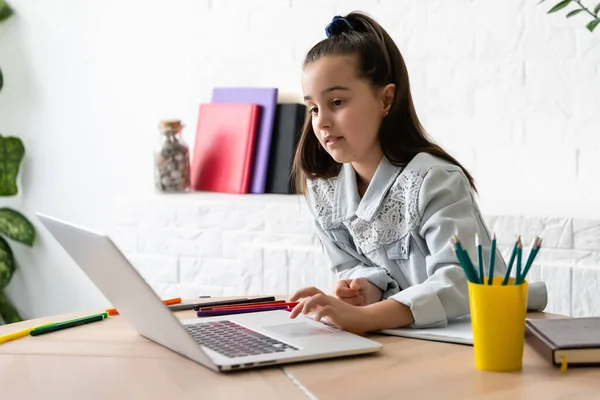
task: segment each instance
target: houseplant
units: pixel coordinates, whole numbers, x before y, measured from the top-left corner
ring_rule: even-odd
[[[572,9],[566,14],[566,18],[570,18],[581,13],[587,16],[593,18],[586,25],[587,29],[591,32],[600,24],[600,2],[595,6],[593,10],[583,5],[581,0],[562,0],[551,8],[547,13],[554,13],[563,9],[572,4],[576,9]],[[539,3],[541,3],[546,0],[540,0]]]
[[[8,285],[16,268],[16,264],[11,247],[7,239],[13,240],[28,246],[32,246],[35,239],[35,229],[29,220],[18,211],[8,207],[0,207],[0,320],[6,323],[20,322],[21,317],[4,292],[4,288]],[[18,194],[18,187],[17,180],[21,163],[25,153],[23,142],[17,137],[4,137],[0,132],[0,196],[14,196]],[[4,21],[12,14],[12,10],[7,5],[4,0],[0,0],[0,22]],[[0,70],[0,92],[3,85],[3,78]]]

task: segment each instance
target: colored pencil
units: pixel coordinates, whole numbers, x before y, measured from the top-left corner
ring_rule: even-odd
[[[234,305],[253,304],[263,302],[269,302],[276,301],[275,296],[263,296],[265,297],[246,298],[227,300],[211,302],[199,303],[192,308],[196,311],[200,310],[201,308],[228,305]]]
[[[513,264],[516,257],[518,243],[520,242],[520,235],[515,243],[512,251],[510,260],[503,280],[502,285],[506,285],[508,282]]]
[[[479,277],[481,282],[479,283],[484,283],[485,281],[485,277],[483,255],[482,247],[479,239],[479,235],[477,232],[475,235],[475,242],[477,251],[478,259]]]
[[[515,284],[518,284],[521,278],[522,268],[522,243],[520,239],[520,237],[518,241],[517,252],[517,262],[516,260],[517,266],[516,273],[516,277],[514,281]]]
[[[524,279],[525,281],[526,276],[530,269],[541,246],[542,240],[541,238],[537,237],[536,237],[533,243],[525,266],[521,275],[520,279],[518,283],[523,283]]]
[[[31,336],[36,336],[61,330],[103,320],[103,319],[108,318],[108,313],[104,312],[105,313],[101,313],[62,322],[50,324],[40,327],[33,329],[30,333]]]
[[[222,310],[233,309],[256,308],[275,306],[285,306],[292,307],[298,304],[298,302],[287,302],[284,300],[278,300],[280,301],[260,303],[237,305],[223,306],[202,308],[198,311]]]
[[[490,256],[489,266],[488,281],[488,285],[492,285],[493,281],[494,271],[496,252],[496,236],[494,232],[491,245]]]
[[[253,308],[239,309],[219,310],[197,311],[197,316],[200,317],[221,316],[228,315],[249,313],[270,311],[277,310],[284,310],[290,308],[287,306],[273,306],[269,307],[263,307]]]
[[[463,249],[457,236],[456,235],[451,238],[451,242],[455,245],[455,252],[459,261],[459,262],[463,269],[468,280],[474,283],[478,283],[477,274],[471,263],[467,253]]]
[[[46,323],[14,332],[0,336],[0,343],[3,343],[9,341],[26,336],[30,335],[30,332],[35,329],[52,324],[52,322],[48,322]]]

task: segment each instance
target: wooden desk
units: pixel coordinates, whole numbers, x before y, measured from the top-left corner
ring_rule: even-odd
[[[108,320],[36,337],[25,337],[0,345],[0,398],[5,399],[171,399],[203,398],[220,399],[307,399],[306,391],[318,399],[389,398],[409,398],[413,396],[444,399],[598,399],[600,391],[600,372],[598,368],[570,369],[564,376],[526,345],[523,371],[511,373],[494,373],[475,370],[472,347],[388,336],[370,335],[385,346],[378,354],[319,361],[231,373],[215,373],[138,335],[122,317],[110,317]],[[58,321],[100,311],[94,310],[88,313],[79,313],[27,321],[9,326],[0,326],[0,335],[51,320]],[[177,312],[179,318],[194,318],[194,312]]]
[[[36,337],[26,337],[0,344],[0,399],[144,399],[281,399],[283,393],[287,399],[306,399],[306,395],[278,367],[229,373],[215,373],[140,336],[122,317],[116,316],[102,321]],[[77,313],[26,321],[8,326],[0,326],[0,334],[8,333],[49,321],[59,321],[103,311],[94,310],[84,313]],[[177,312],[179,318],[194,318],[193,312]]]
[[[504,373],[475,370],[473,348],[469,346],[378,335],[368,336],[384,344],[383,349],[376,355],[285,366],[284,370],[301,383],[303,387],[319,399],[364,399],[367,394],[369,398],[384,399],[407,398],[444,399],[541,399],[545,400],[556,399],[600,399],[600,368],[570,369],[563,375],[558,368],[553,367],[526,344],[524,351],[523,370],[519,372]],[[530,317],[547,318],[546,314],[534,314]]]

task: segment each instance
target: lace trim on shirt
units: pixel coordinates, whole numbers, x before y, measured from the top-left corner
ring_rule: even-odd
[[[419,225],[420,221],[418,210],[418,197],[423,178],[417,173],[413,171],[404,171],[399,176],[382,202],[379,212],[372,222],[366,221],[358,218],[346,225],[363,252],[369,252],[387,244],[407,238],[410,231]],[[408,246],[403,242],[400,249],[400,256],[405,258],[408,254]]]
[[[352,221],[345,221],[344,224],[354,238],[362,253],[366,253],[388,244],[408,237],[409,232],[420,224],[420,217],[418,213],[418,197],[423,178],[416,172],[407,170],[400,174],[383,200],[377,216],[371,222],[357,218]],[[317,220],[324,229],[334,228],[332,221],[332,210],[334,199],[336,178],[308,180],[310,198],[314,208]],[[407,257],[408,247],[404,241],[400,248],[400,257]]]
[[[313,205],[315,214],[317,220],[324,229],[328,229],[334,227],[332,222],[333,218],[332,207],[334,202],[335,188],[337,177],[327,179],[320,179],[308,180],[307,185],[311,202]]]

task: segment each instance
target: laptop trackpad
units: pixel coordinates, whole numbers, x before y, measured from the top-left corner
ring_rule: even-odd
[[[334,332],[324,327],[323,328],[319,327],[306,323],[292,323],[288,324],[285,324],[269,326],[262,327],[265,329],[278,334],[290,337],[309,336],[324,334],[330,334]]]

